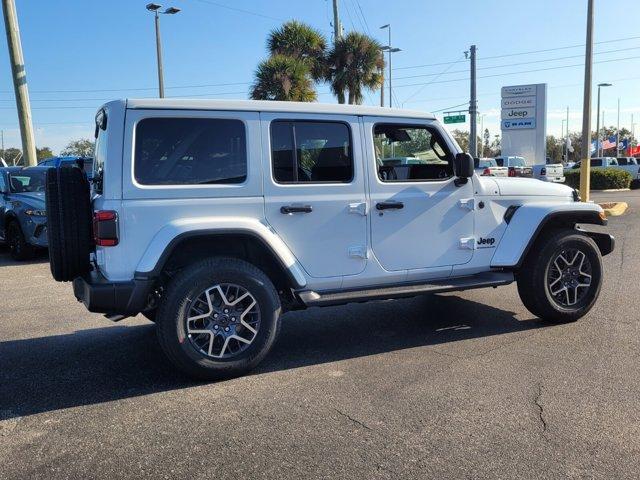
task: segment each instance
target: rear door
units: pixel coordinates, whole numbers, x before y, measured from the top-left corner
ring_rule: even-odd
[[[365,270],[367,254],[367,231],[365,193],[360,126],[357,116],[261,113],[263,146],[263,171],[266,219],[287,245],[303,267],[311,277],[323,278],[357,274]]]

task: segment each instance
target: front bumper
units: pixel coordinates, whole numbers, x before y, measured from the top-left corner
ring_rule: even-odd
[[[74,294],[77,300],[83,303],[89,311],[97,313],[114,314],[133,316],[143,311],[147,304],[153,281],[149,279],[137,279],[121,282],[111,282],[99,273],[94,271],[88,275],[74,279],[73,284]]]

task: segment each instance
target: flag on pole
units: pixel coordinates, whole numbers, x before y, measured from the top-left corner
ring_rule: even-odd
[[[603,150],[610,149],[616,147],[615,137],[609,137],[602,142],[602,148]]]

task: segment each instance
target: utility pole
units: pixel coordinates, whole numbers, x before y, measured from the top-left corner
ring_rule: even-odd
[[[618,98],[617,107],[617,121],[616,142],[616,158],[620,157],[619,156],[620,131],[620,98]]]
[[[2,0],[4,19],[11,65],[16,103],[18,113],[22,144],[22,151],[25,158],[25,165],[36,165],[37,161],[31,111],[28,91],[26,73],[23,56],[19,31],[18,20],[14,0]]]
[[[380,106],[384,108],[384,68],[381,68],[380,71],[381,78],[380,91]],[[384,58],[384,53],[381,52],[382,57]]]
[[[469,152],[473,158],[477,157],[477,106],[476,83],[476,45],[471,45],[470,50],[470,102],[469,109],[470,123],[469,146]]]
[[[566,125],[566,129],[565,150],[566,150],[565,157],[565,161],[568,162],[569,160],[569,106],[567,106]]]
[[[334,43],[340,39],[342,35],[342,29],[341,24],[339,19],[338,0],[333,0],[333,10],[334,20],[333,24],[334,30]]]
[[[580,171],[580,194],[583,202],[589,202],[590,186],[590,173],[591,117],[591,92],[592,78],[593,46],[594,0],[588,0],[587,23],[585,58],[584,92],[583,107],[582,142],[582,155]]]

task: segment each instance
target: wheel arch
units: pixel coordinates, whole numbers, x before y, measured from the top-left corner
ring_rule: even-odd
[[[292,254],[280,239],[272,234],[276,238],[269,239],[254,230],[245,228],[201,228],[182,232],[175,235],[159,250],[157,245],[151,245],[138,265],[135,274],[135,279],[157,279],[165,272],[179,269],[190,263],[212,256],[226,256],[246,260],[260,268],[273,278],[277,288],[303,288],[306,284],[306,279]]]
[[[543,206],[521,206],[512,217],[491,261],[491,268],[497,268],[516,269],[520,268],[531,249],[539,239],[544,237],[545,233],[559,228],[576,229],[578,224],[606,225],[607,221],[600,206],[591,204],[575,204],[578,208],[562,208],[545,210]],[[613,237],[607,234],[577,229],[594,238],[603,256],[613,251]]]

